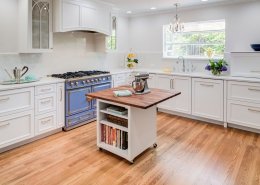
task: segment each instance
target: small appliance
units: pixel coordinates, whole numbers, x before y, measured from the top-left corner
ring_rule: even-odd
[[[141,73],[143,74],[139,74],[135,76],[135,80],[132,82],[132,86],[134,90],[134,94],[146,94],[151,92],[148,86],[147,79],[149,79],[149,73]]]
[[[86,100],[86,94],[103,90],[111,88],[111,77],[110,72],[104,71],[80,71],[76,72],[69,72],[61,74],[54,74],[50,76],[59,78],[66,79],[65,84],[65,125],[64,130],[66,131],[80,126],[96,120],[96,100],[92,100],[90,101]]]

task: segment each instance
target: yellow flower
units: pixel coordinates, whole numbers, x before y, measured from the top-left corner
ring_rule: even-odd
[[[135,57],[135,55],[136,54],[130,53],[127,55],[129,56],[127,57],[131,59]]]

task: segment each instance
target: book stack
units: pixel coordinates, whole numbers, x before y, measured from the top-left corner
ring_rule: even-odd
[[[123,150],[127,150],[128,148],[128,133],[112,127],[102,124],[101,125],[101,142],[103,142],[105,143],[113,146]]]

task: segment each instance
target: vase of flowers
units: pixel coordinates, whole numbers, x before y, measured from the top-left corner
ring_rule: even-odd
[[[228,70],[227,68],[228,64],[227,63],[224,59],[216,60],[210,59],[209,62],[205,68],[206,70],[211,71],[212,74],[215,75],[219,75],[223,72],[227,71]]]
[[[131,52],[127,55],[126,63],[127,62],[126,66],[128,67],[126,68],[132,69],[138,64],[139,60],[137,58],[136,54],[135,54]]]

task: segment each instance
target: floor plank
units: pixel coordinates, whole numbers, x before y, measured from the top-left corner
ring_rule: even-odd
[[[73,130],[69,132],[62,132],[4,153],[0,154],[0,185],[7,185],[11,184],[36,185],[82,185],[91,184],[89,185],[143,184],[196,185],[260,185],[260,135],[255,133],[248,132],[230,128],[226,129],[220,126],[162,113],[158,113],[157,120],[158,147],[155,149],[151,147],[136,159],[133,165],[122,159],[106,151],[99,151],[96,146],[96,122],[92,123]]]

